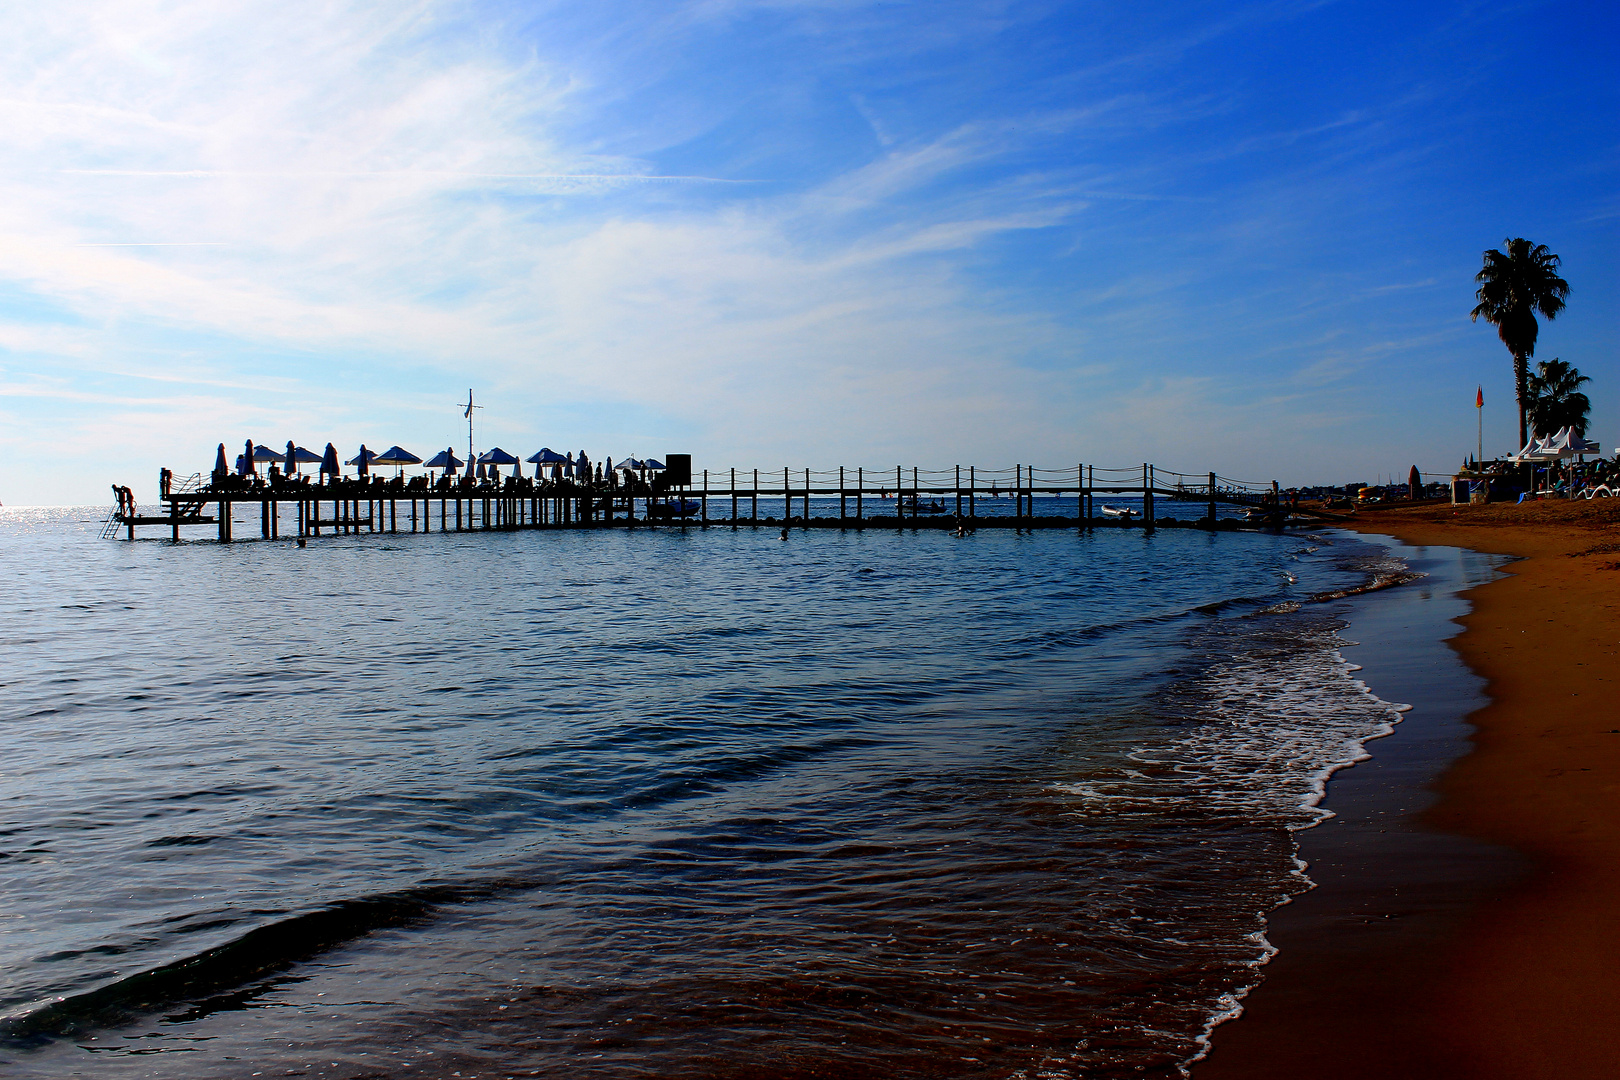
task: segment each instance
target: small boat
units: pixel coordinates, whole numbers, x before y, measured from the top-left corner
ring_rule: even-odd
[[[944,505],[936,500],[925,502],[920,502],[914,497],[905,501],[904,508],[914,515],[927,515],[942,514],[946,511]]]
[[[1104,517],[1120,519],[1128,519],[1142,516],[1140,512],[1127,507],[1119,507],[1103,505],[1100,509]]]
[[[689,517],[700,512],[702,505],[698,500],[670,500],[652,503],[649,508],[649,515],[654,518],[684,518]]]

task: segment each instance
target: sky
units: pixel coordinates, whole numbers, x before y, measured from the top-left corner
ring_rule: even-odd
[[[1591,376],[1592,436],[1609,450],[1620,437],[1620,34],[1614,9],[1600,3],[1085,3],[947,0],[594,0],[587,2],[62,0],[8,7],[0,37],[0,454],[0,504],[108,503],[113,482],[154,499],[158,468],[207,472],[217,445],[404,446],[423,457],[468,437],[458,401],[477,396],[477,449],[588,451],[593,460],[690,452],[698,469],[1139,465],[1296,485],[1448,472],[1475,450],[1479,419],[1488,456],[1512,450],[1517,431],[1510,358],[1489,325],[1468,320],[1482,251],[1521,235],[1556,251],[1572,288],[1566,313],[1542,327],[1536,359],[1563,358]]]

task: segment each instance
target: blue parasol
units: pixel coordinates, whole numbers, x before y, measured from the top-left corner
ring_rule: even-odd
[[[519,464],[519,459],[498,447],[478,456],[479,463],[490,464],[501,466]]]

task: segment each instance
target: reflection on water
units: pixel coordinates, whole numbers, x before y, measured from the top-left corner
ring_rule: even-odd
[[[1322,775],[1393,717],[1351,679],[1322,609],[1257,615],[1265,606],[1359,579],[1345,544],[1317,549],[1298,538],[1181,532],[796,533],[785,545],[766,529],[324,538],[301,550],[288,543],[98,542],[93,511],[7,512],[0,522],[6,732],[1,993],[10,1022],[0,1060],[20,1076],[476,1075],[691,1076],[1175,1076],[1206,1028],[1254,979],[1264,912],[1299,887],[1289,830],[1308,824]]]

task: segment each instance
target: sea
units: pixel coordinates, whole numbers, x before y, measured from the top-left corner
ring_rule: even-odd
[[[1325,816],[1324,785],[1404,720],[1343,654],[1360,590],[1420,587],[1396,549],[1346,533],[1170,529],[790,530],[759,526],[321,536],[302,548],[287,540],[218,542],[206,526],[182,541],[103,539],[103,507],[0,509],[0,1074],[18,1078],[477,1077],[1182,1078],[1264,974],[1267,914],[1312,885],[1297,839]]]

